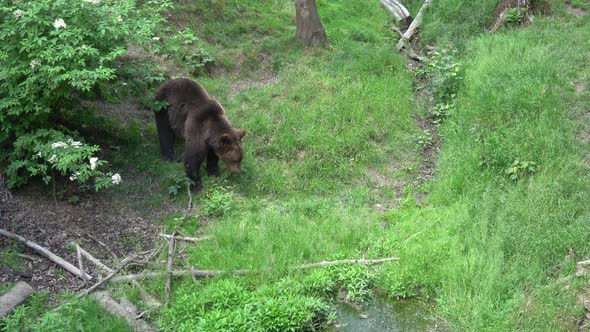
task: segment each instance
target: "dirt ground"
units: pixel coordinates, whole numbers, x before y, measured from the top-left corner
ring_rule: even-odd
[[[90,196],[78,205],[73,205],[59,200],[55,202],[50,195],[36,193],[32,188],[12,192],[11,197],[5,192],[0,194],[0,228],[17,234],[46,248],[76,266],[78,265],[75,251],[71,243],[77,242],[82,248],[112,267],[129,254],[154,247],[160,230],[157,220],[175,211],[172,205],[149,213],[132,210],[116,203],[106,192]],[[81,287],[81,280],[61,268],[44,257],[39,255],[31,249],[6,238],[0,238],[0,252],[4,252],[11,247],[16,249],[19,253],[38,258],[36,261],[20,258],[21,265],[13,270],[5,264],[0,264],[0,283],[23,280],[39,290],[49,290],[53,291],[67,289],[73,290]],[[83,266],[87,272],[96,278],[94,267],[88,263]]]

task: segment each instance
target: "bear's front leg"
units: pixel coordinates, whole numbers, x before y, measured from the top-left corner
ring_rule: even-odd
[[[193,191],[200,192],[202,189],[202,185],[201,178],[199,172],[200,167],[202,162],[206,156],[206,149],[198,146],[190,146],[190,142],[187,141],[185,146],[184,161],[186,174],[194,183]]]
[[[207,167],[208,175],[216,177],[220,175],[219,167],[218,165],[219,157],[214,153],[213,149],[209,148],[208,150],[207,159]]]

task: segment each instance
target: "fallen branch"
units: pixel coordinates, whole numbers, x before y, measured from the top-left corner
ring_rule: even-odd
[[[152,296],[142,287],[140,283],[133,279],[131,284],[137,288],[143,301],[147,306],[152,307],[158,307],[162,304]],[[83,248],[79,247],[81,254],[91,262],[103,270],[111,274],[114,270],[105,265],[98,259],[93,256],[89,253],[84,250]]]
[[[395,0],[381,0],[381,3],[384,8],[392,14],[396,22],[402,22],[404,23],[411,19],[411,16],[409,12],[399,1]]]
[[[43,255],[69,272],[84,280],[84,278],[91,281],[92,277],[91,276],[82,272],[77,268],[73,265],[51,252],[47,249],[41,246],[34,242],[28,240],[19,235],[10,232],[0,228],[0,234],[8,238],[19,241],[26,246],[30,248]]]
[[[81,249],[77,243],[76,245],[76,250],[78,262],[78,266],[80,271],[81,271],[82,275],[84,278],[82,278],[85,285],[88,281],[89,280],[85,278],[85,274],[83,264]]]
[[[33,262],[38,263],[42,262],[41,259],[28,255],[22,254],[20,254],[20,253],[16,255],[19,257]]]
[[[188,237],[180,236],[176,235],[176,236],[171,235],[162,233],[158,234],[162,237],[169,239],[173,238],[177,240],[187,241],[192,242],[198,242],[206,240],[209,240],[213,238],[212,236],[194,237]]]
[[[170,239],[168,243],[168,255],[166,271],[165,295],[165,297],[164,306],[168,306],[170,298],[171,286],[171,275],[170,275],[172,268],[174,258],[175,242],[175,237],[176,231],[173,236]]]
[[[112,271],[109,275],[89,288],[82,292],[77,295],[77,298],[81,298],[89,294],[105,283],[112,278],[124,268],[131,262],[139,256],[139,254],[135,254],[133,255],[128,257],[123,260],[116,269]]]
[[[26,283],[21,281],[22,282],[17,282],[15,286],[9,291],[5,294],[0,297],[0,319],[7,315],[15,308],[24,302],[25,302],[28,297],[35,293],[35,290],[31,286]]]
[[[123,317],[127,322],[133,329],[135,331],[141,332],[148,331],[157,331],[150,327],[144,320],[140,319],[136,319],[137,315],[136,313],[132,313],[128,310],[121,304],[116,302],[110,295],[108,292],[104,291],[102,292],[98,292],[92,295],[100,305],[113,315]]]
[[[375,259],[352,259],[348,260],[326,261],[305,264],[298,266],[292,267],[292,269],[305,269],[345,264],[363,264],[367,265],[374,264],[379,264],[392,261],[397,261],[401,258],[394,257],[389,258]],[[198,270],[192,269],[190,270],[171,270],[170,275],[175,277],[182,276],[205,277],[216,277],[224,274],[243,275],[258,272],[258,270],[232,270],[228,271],[218,270]],[[161,277],[167,274],[168,271],[164,272],[160,271],[146,272],[144,272],[137,274],[114,277],[111,281],[114,283],[118,283],[146,279],[153,279]]]
[[[423,4],[418,13],[412,22],[409,27],[404,33],[396,45],[397,50],[401,50],[411,40],[422,23],[424,12],[426,8],[431,4],[431,0],[425,0]]]

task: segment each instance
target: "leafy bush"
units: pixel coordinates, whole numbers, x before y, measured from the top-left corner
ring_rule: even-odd
[[[0,150],[11,151],[14,140],[31,141],[34,137],[43,136],[48,132],[35,133],[38,130],[52,128],[59,122],[61,113],[74,107],[77,92],[88,91],[98,83],[114,79],[116,75],[113,61],[125,52],[128,42],[142,43],[150,39],[163,19],[159,14],[171,5],[169,0],[150,0],[138,5],[134,1],[112,0],[59,0],[17,1],[1,0],[0,14],[3,18],[0,22]],[[23,161],[14,159],[14,152],[8,159],[13,176],[22,167]],[[17,179],[13,178],[12,185],[23,184],[26,178]],[[72,159],[80,158],[72,155]]]
[[[100,150],[98,146],[93,146],[76,141],[59,131],[48,129],[40,129],[32,134],[24,135],[17,139],[14,144],[14,150],[11,157],[12,162],[7,169],[8,186],[14,187],[25,184],[31,176],[40,176],[47,185],[52,180],[55,172],[63,176],[69,175],[70,180],[86,187],[92,181],[91,187],[96,191],[121,182],[120,174],[105,173],[97,169],[107,163],[94,155]]]

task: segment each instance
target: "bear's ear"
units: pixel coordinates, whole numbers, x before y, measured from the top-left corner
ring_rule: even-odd
[[[229,135],[227,134],[222,134],[220,137],[220,143],[221,141],[222,145],[226,145],[231,144],[231,139]]]
[[[246,130],[244,129],[240,129],[242,130],[238,130],[238,133],[241,140],[245,135],[246,133]]]

